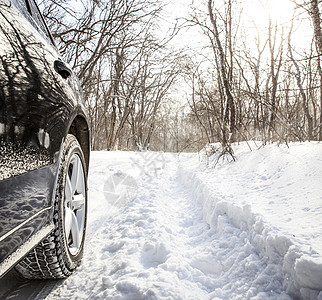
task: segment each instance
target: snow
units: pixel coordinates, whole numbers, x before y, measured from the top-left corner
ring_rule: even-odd
[[[51,293],[46,299],[315,299],[322,300],[322,231],[322,219],[320,215],[322,211],[321,175],[322,163],[322,144],[310,142],[285,145],[268,145],[258,150],[254,143],[234,145],[236,163],[220,159],[215,168],[211,167],[215,159],[205,159],[202,154],[175,154],[152,152],[92,152],[89,179],[89,211],[87,236],[84,258],[78,270]]]

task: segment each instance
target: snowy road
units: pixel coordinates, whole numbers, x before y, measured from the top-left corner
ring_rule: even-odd
[[[282,271],[280,265],[264,264],[249,241],[246,233],[235,227],[223,215],[220,220],[221,228],[211,229],[203,219],[202,208],[196,203],[191,191],[181,183],[177,170],[178,162],[176,155],[155,153],[113,153],[102,152],[93,154],[90,177],[90,195],[91,203],[86,253],[81,267],[57,289],[50,294],[46,299],[217,299],[245,299],[254,297],[258,299],[290,299],[282,290]]]

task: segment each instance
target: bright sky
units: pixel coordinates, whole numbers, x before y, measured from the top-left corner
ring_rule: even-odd
[[[288,22],[292,17],[294,9],[294,4],[289,0],[247,0],[243,2],[248,10],[244,12],[252,19],[253,19],[258,26],[263,27],[267,26],[269,16],[273,22],[277,22],[281,24]]]
[[[243,8],[241,19],[244,25],[243,26],[249,34],[250,39],[255,35],[255,25],[263,35],[267,35],[268,29],[269,18],[271,18],[273,24],[277,23],[280,33],[284,27],[284,35],[286,39],[291,24],[291,20],[294,13],[295,4],[290,0],[245,0],[238,2],[242,4],[235,3],[238,1],[233,1],[233,9],[239,9],[241,5]],[[191,4],[199,9],[206,8],[207,0],[170,0],[167,9],[167,17],[165,21],[169,22],[171,19],[174,25],[176,18],[189,18]],[[292,42],[295,42],[301,46],[305,47],[310,44],[313,31],[310,25],[309,15],[305,12],[300,15],[297,11],[296,21],[294,25]],[[178,39],[179,43],[194,45],[198,47],[200,37],[198,37],[197,30],[189,29],[187,32],[183,31]],[[220,9],[223,7],[222,0],[214,0],[214,6]]]

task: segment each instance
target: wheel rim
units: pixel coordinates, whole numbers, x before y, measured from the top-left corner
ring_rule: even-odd
[[[65,190],[64,213],[64,217],[65,235],[69,250],[72,255],[76,255],[80,248],[82,244],[85,222],[86,198],[86,194],[85,177],[82,162],[78,154],[73,154],[68,167],[66,177]]]

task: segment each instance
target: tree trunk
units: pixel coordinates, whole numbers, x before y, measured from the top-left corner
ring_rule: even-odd
[[[317,0],[311,0],[311,5],[310,12],[313,23],[314,31],[314,37],[317,45],[318,55],[319,53],[318,58],[319,62],[318,63],[319,67],[320,83],[320,115],[319,134],[319,140],[322,140],[322,75],[320,63],[320,57],[322,53],[322,38],[321,25],[321,21],[319,9]]]
[[[228,74],[226,69],[225,60],[226,62],[225,56],[221,42],[219,36],[216,19],[213,13],[212,0],[208,0],[208,9],[211,22],[213,26],[213,32],[218,50],[219,53],[220,73],[221,74],[225,92],[226,100],[225,110],[223,115],[224,121],[223,127],[225,127],[225,124],[229,126],[230,134],[232,135],[231,139],[233,140],[235,135],[236,127],[235,128],[236,123],[235,116],[236,115],[235,108],[234,100],[228,78]],[[223,136],[223,140],[224,144],[228,144],[228,136],[226,136],[225,128],[223,128],[224,132]]]

